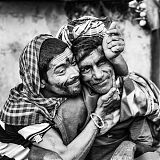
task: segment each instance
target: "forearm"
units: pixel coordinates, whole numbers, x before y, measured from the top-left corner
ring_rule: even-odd
[[[128,67],[126,63],[126,62],[121,54],[116,57],[109,60],[113,65],[116,72],[116,74],[118,74],[120,76],[126,76],[128,73]]]
[[[62,155],[61,155],[63,159],[67,159],[69,160],[74,159],[79,160],[79,159],[81,160],[85,158],[93,143],[97,134],[98,130],[93,121],[91,120],[83,131],[77,136],[75,140],[70,143],[67,147],[66,153],[65,151]]]
[[[48,150],[43,148],[38,147],[33,145],[31,148],[31,149],[28,156],[28,160],[63,160],[59,155],[59,154],[53,151]]]
[[[37,143],[34,144],[41,148],[41,151],[40,151],[42,159],[47,157],[47,160],[53,160],[53,157],[59,155],[59,157],[65,160],[71,160],[76,159],[76,160],[80,159],[81,160],[85,159],[86,156],[90,148],[93,143],[96,136],[98,132],[98,128],[97,127],[94,123],[93,120],[90,120],[90,121],[86,126],[82,132],[69,144],[67,146],[63,144],[63,142],[61,138],[57,132],[53,129],[48,130],[43,137],[43,141],[37,144]],[[31,148],[30,158],[31,156],[30,160],[36,160],[37,157],[37,160],[39,156],[38,152],[35,151],[35,146],[32,150]],[[94,120],[98,123],[98,118],[94,116]]]

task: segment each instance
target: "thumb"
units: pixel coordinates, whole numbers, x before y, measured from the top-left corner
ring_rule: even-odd
[[[108,93],[103,95],[101,98],[102,101],[106,101],[107,100],[113,96],[116,90],[116,88],[111,88]]]

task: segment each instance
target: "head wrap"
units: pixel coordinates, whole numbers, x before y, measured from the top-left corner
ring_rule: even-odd
[[[44,98],[40,93],[40,78],[39,74],[38,65],[40,49],[42,44],[46,39],[53,38],[53,36],[51,35],[44,34],[36,37],[25,47],[21,55],[19,60],[20,70],[20,74],[22,81],[22,83],[17,86],[10,91],[9,97],[1,111],[1,120],[7,124],[14,125],[28,125],[40,123],[48,121],[52,122],[53,119],[55,114],[56,109],[67,99],[65,98]]]
[[[105,35],[109,25],[111,22],[111,20],[107,17],[102,18],[98,18],[90,16],[85,16],[80,18],[69,22],[68,24],[61,27],[56,36],[56,37],[60,39],[66,43],[71,47],[72,46],[72,42],[76,39],[80,37],[87,37],[98,36],[103,37]]]

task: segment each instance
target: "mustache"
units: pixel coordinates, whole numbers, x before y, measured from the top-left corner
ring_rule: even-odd
[[[92,85],[97,85],[104,82],[106,80],[111,78],[111,75],[110,74],[106,74],[108,75],[103,78],[99,80],[94,80],[92,81]]]
[[[65,82],[64,85],[65,87],[69,85],[71,85],[77,82],[78,81],[80,81],[80,77],[78,76],[76,76],[71,79]]]

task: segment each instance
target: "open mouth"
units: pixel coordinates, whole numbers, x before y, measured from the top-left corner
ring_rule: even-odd
[[[80,84],[80,82],[78,78],[77,80],[73,81],[70,83],[68,83],[68,86],[72,86],[72,85],[76,86]]]
[[[105,80],[99,83],[94,84],[93,86],[96,86],[103,87],[108,84],[108,79]]]
[[[93,86],[103,86],[107,84],[111,77],[111,75],[107,75],[105,79],[104,80],[93,84]]]

